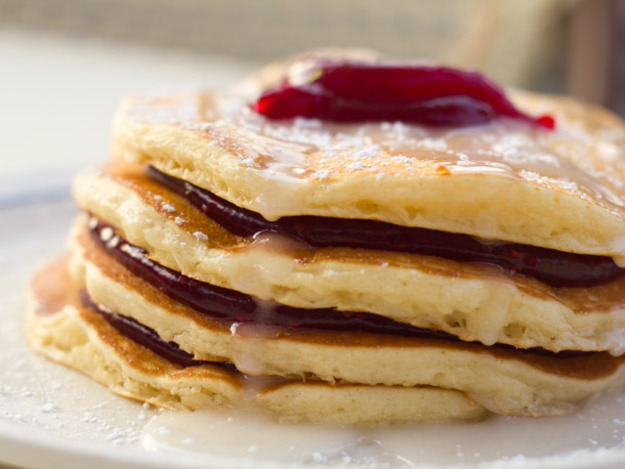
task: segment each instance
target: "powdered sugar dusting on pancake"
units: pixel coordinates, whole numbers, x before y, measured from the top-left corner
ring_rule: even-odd
[[[267,179],[292,183],[303,182],[310,178],[326,179],[341,178],[344,174],[353,172],[408,176],[417,176],[443,168],[451,174],[485,174],[522,180],[541,186],[553,186],[583,199],[600,203],[612,210],[623,212],[623,182],[618,178],[624,172],[619,157],[625,144],[625,137],[619,133],[605,134],[601,145],[585,131],[579,131],[580,124],[564,115],[558,115],[559,131],[549,132],[530,127],[526,123],[503,119],[481,126],[442,129],[388,122],[357,124],[339,124],[301,118],[285,121],[270,121],[252,111],[243,99],[233,94],[189,94],[176,96],[175,100],[160,96],[148,96],[135,101],[126,111],[131,119],[143,122],[174,125],[199,133],[223,149],[236,154],[248,170],[256,171]],[[594,151],[602,153],[605,168],[599,169],[586,156]]]

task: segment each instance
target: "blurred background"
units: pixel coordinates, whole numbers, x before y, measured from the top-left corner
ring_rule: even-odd
[[[189,87],[222,87],[236,82],[263,62],[313,48],[328,46],[356,46],[376,49],[391,57],[427,57],[449,64],[480,70],[502,84],[555,93],[565,93],[606,106],[625,115],[625,51],[625,0],[297,0],[0,0],[0,196],[22,191],[36,177],[42,184],[66,186],[68,174],[78,168],[92,165],[107,158],[110,120],[119,100],[126,94],[158,88]]]

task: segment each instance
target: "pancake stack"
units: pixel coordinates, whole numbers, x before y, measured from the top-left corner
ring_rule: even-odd
[[[549,416],[572,412],[586,397],[625,383],[625,270],[617,265],[625,257],[625,127],[606,111],[567,99],[510,91],[506,95],[524,115],[549,115],[557,123],[553,130],[525,119],[499,115],[475,125],[424,125],[407,121],[371,120],[351,122],[309,117],[269,118],[253,106],[258,96],[309,63],[318,64],[322,54],[313,54],[264,69],[234,92],[204,92],[137,96],[125,101],[115,120],[111,161],[98,171],[77,176],[74,186],[75,199],[84,212],[73,228],[67,256],[39,271],[32,283],[33,304],[27,328],[30,344],[49,357],[87,374],[119,394],[177,411],[222,406],[267,409],[283,420],[363,424],[454,419],[480,419],[489,414]],[[379,59],[357,57],[340,63],[380,64]]]

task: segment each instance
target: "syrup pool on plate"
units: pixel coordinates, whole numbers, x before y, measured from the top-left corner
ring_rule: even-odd
[[[568,416],[536,419],[515,417],[492,417],[482,422],[446,422],[365,428],[323,425],[277,423],[266,416],[244,411],[214,410],[183,414],[164,412],[147,424],[142,435],[144,449],[158,454],[197,453],[209,460],[253,461],[258,464],[276,462],[289,464],[316,465],[411,467],[458,464],[503,467],[527,467],[533,462],[560,459],[582,463],[587,459],[595,467],[600,452],[625,445],[625,397],[622,392],[609,392],[590,399],[579,412]]]

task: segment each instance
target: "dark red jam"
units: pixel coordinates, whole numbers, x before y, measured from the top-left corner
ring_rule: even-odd
[[[496,265],[508,274],[519,274],[531,277],[554,287],[588,287],[607,283],[624,274],[625,270],[617,266],[611,257],[567,253],[549,249],[507,242],[482,242],[473,236],[412,227],[405,227],[377,221],[308,216],[284,217],[272,223],[256,213],[236,206],[203,189],[150,168],[150,176],[174,192],[184,197],[192,204],[231,233],[248,238],[258,233],[271,232],[283,234],[315,247],[343,247],[400,252],[440,257],[461,262],[485,263]]]
[[[176,301],[228,327],[235,323],[257,323],[256,318],[262,316],[262,325],[282,327],[292,330],[303,331],[332,330],[345,330],[418,337],[441,338],[451,338],[448,333],[421,329],[370,313],[345,312],[330,308],[316,309],[305,309],[292,307],[274,302],[261,302],[249,295],[237,291],[219,287],[193,279],[153,261],[147,256],[144,250],[129,243],[116,235],[115,243],[108,237],[110,226],[98,223],[91,228],[92,235],[118,262],[135,275],[143,279]],[[106,229],[106,237],[102,232]]]
[[[95,222],[90,228],[93,238],[124,267],[156,288],[172,299],[193,309],[211,320],[230,328],[235,324],[257,324],[265,326],[275,326],[281,329],[281,334],[275,334],[275,338],[292,332],[317,333],[326,331],[335,332],[362,332],[425,339],[461,342],[456,336],[440,331],[425,329],[394,321],[386,317],[368,313],[339,311],[333,308],[313,309],[296,308],[274,302],[260,302],[251,296],[237,291],[219,287],[196,280],[152,261],[144,250],[127,242],[116,234],[114,239],[107,233],[104,237],[103,230],[113,230],[110,226]],[[84,292],[83,301],[106,318],[120,333],[173,362],[185,366],[207,363],[195,360],[173,342],[166,342],[151,329],[130,318],[116,314],[97,305]],[[550,355],[564,358],[580,356],[586,352],[571,351],[551,352],[541,348],[531,348],[521,352],[532,354]],[[490,347],[512,350],[516,348],[505,344],[496,344]]]
[[[183,350],[174,342],[168,342],[163,339],[152,329],[142,324],[131,318],[117,314],[106,309],[94,302],[84,289],[81,293],[81,297],[83,304],[99,314],[113,327],[121,334],[171,362],[184,367],[199,365],[209,363],[198,360],[194,360],[193,356]]]
[[[253,106],[255,111],[271,119],[286,119],[302,117],[342,122],[385,121],[400,121],[431,126],[467,126],[487,123],[500,116],[523,120],[548,129],[553,129],[555,125],[553,118],[546,116],[535,119],[516,109],[499,87],[479,74],[446,67],[420,65],[414,66],[389,63],[340,61],[326,59],[312,65],[305,76],[301,77],[302,84],[295,85],[285,80],[282,84],[263,93]]]

